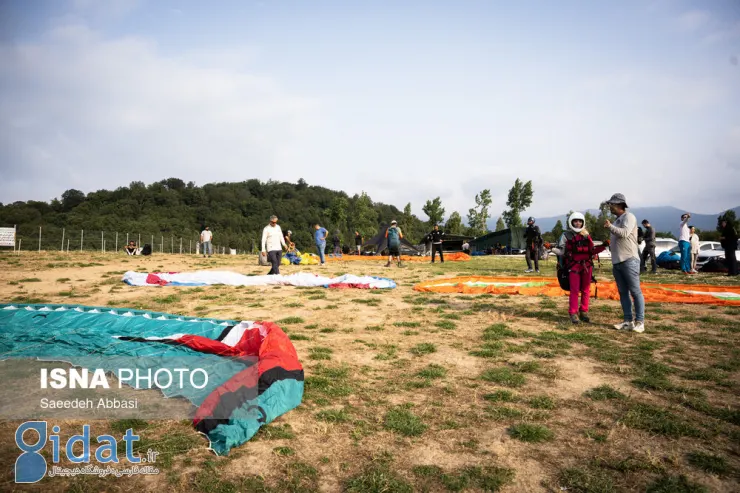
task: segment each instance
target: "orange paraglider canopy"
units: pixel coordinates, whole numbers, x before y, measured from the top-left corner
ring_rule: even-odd
[[[373,256],[343,255],[342,257],[338,257],[327,255],[326,258],[326,262],[333,261],[387,261],[388,256],[379,255]],[[445,253],[445,261],[468,261],[472,258],[464,253],[459,252],[455,253]],[[413,256],[401,255],[401,260],[405,262],[429,262],[431,258],[422,256]]]
[[[555,297],[569,294],[560,288],[557,279],[540,277],[479,277],[469,276],[431,280],[414,285],[414,290],[422,292],[457,293],[475,294],[480,293],[529,295],[533,296],[542,295]],[[665,284],[643,283],[641,287],[646,302],[702,304],[740,306],[740,286],[720,286],[677,284]],[[612,281],[606,282],[602,281],[591,285],[591,294],[594,295],[598,285],[598,297],[614,300],[620,300],[616,284]]]

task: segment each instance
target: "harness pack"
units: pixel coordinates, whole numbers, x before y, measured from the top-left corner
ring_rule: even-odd
[[[396,248],[400,247],[400,237],[398,228],[392,227],[388,229],[388,246],[392,248]]]

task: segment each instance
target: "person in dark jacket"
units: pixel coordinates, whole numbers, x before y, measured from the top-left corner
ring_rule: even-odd
[[[444,263],[444,260],[442,248],[443,240],[445,233],[439,230],[439,226],[435,224],[432,232],[427,235],[427,240],[431,242],[432,246],[432,258],[431,263],[435,263],[436,252],[439,252],[440,260],[441,263]]]
[[[341,241],[340,232],[341,231],[337,230],[334,235],[332,239],[333,245],[333,254],[340,257],[342,256],[341,247]]]
[[[532,259],[533,259],[536,272],[539,273],[539,252],[542,241],[541,233],[539,227],[535,225],[535,220],[533,217],[529,217],[527,223],[528,225],[524,233],[524,237],[526,242],[525,255],[527,266],[527,270],[524,272],[533,272],[532,267]]]
[[[355,239],[356,253],[357,255],[361,255],[362,246],[363,242],[363,239],[361,235],[358,231],[355,231]]]
[[[655,244],[656,235],[655,231],[647,219],[645,219],[641,222],[645,229],[643,234],[644,246],[641,258],[640,272],[644,274],[647,270],[646,266],[648,257],[651,259],[651,264],[652,268],[651,273],[653,274],[657,273],[656,259],[655,252],[656,242]]]
[[[720,242],[725,252],[725,260],[728,271],[728,276],[738,276],[738,266],[736,254],[738,238],[738,234],[733,225],[723,216],[720,221]]]

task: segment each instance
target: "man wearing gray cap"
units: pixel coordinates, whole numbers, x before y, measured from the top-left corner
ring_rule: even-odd
[[[610,230],[610,245],[613,267],[613,273],[620,297],[620,301],[624,315],[624,322],[613,326],[618,330],[631,330],[637,332],[644,332],[644,300],[640,285],[640,260],[637,242],[637,223],[635,215],[626,211],[628,207],[624,195],[616,193],[606,202],[609,206],[611,213],[618,217],[613,224],[607,219],[604,226]],[[632,308],[633,300],[635,313],[634,322]]]

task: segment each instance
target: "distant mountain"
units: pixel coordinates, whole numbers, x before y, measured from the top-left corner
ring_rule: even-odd
[[[659,207],[642,207],[630,208],[629,211],[636,215],[639,224],[643,219],[648,219],[657,231],[669,231],[678,236],[678,226],[680,222],[680,215],[686,211],[670,206],[661,206]],[[690,224],[695,226],[701,230],[715,230],[717,223],[717,217],[725,211],[721,211],[714,214],[692,214]],[[542,218],[536,218],[536,223],[543,232],[551,231],[559,219],[565,225],[567,216],[567,212],[562,215]],[[490,230],[495,230],[496,222],[498,218],[493,218],[488,221],[488,226]],[[740,206],[731,209],[740,217]],[[587,210],[592,214],[598,214],[599,210]]]

